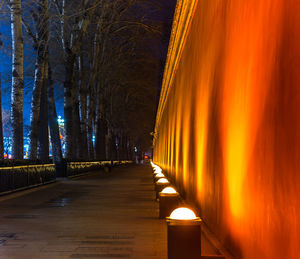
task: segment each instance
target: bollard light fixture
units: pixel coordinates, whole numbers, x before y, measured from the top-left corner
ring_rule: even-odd
[[[157,170],[153,172],[153,178],[154,184],[157,179],[156,177],[158,174],[162,174],[163,175],[161,170]],[[161,175],[160,179],[162,177]]]
[[[176,194],[177,193],[175,189],[172,187],[165,187],[162,191],[161,193],[166,194]]]
[[[155,174],[156,171],[157,173],[162,172],[162,169],[160,168],[155,168],[153,169]]]
[[[154,180],[155,182],[156,199],[160,198],[159,197],[159,193],[166,187],[170,184],[168,180],[163,176],[164,177],[160,177],[159,173],[158,175],[156,175]]]
[[[191,209],[183,207],[182,207],[175,209],[171,214],[169,218],[175,220],[196,220],[197,218],[195,214]]]
[[[188,259],[197,259],[201,258],[201,220],[190,208],[181,207],[174,210],[168,218],[167,216],[168,238],[168,259],[179,259],[186,258],[186,254],[188,251]]]
[[[180,204],[180,196],[178,192],[172,187],[169,186],[162,189],[162,190],[159,194],[159,217],[160,219],[164,219],[170,215]]]
[[[156,182],[159,183],[165,183],[165,184],[170,182],[165,178],[161,178]]]
[[[156,184],[157,180],[161,178],[165,178],[165,175],[164,174],[160,172],[161,173],[153,174],[153,183]]]
[[[156,171],[155,169],[153,173],[155,174],[162,173],[162,170],[161,169],[157,169]]]
[[[164,174],[160,173],[159,173],[157,174],[156,174],[155,178],[161,178],[165,177]]]

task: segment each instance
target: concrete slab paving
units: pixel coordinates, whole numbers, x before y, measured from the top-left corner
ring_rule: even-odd
[[[36,189],[6,196],[0,198],[0,258],[26,259],[71,258],[113,258],[154,259],[167,259],[167,237],[165,220],[158,220],[158,204],[155,200],[155,196],[150,165],[132,165],[114,168],[111,173],[99,171],[77,179],[62,181],[48,186],[44,186]],[[204,238],[202,244],[204,253],[210,254],[215,252],[215,248]]]

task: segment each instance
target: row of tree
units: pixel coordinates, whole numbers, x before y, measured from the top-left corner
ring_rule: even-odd
[[[23,159],[23,98],[24,80],[23,75],[24,65],[24,39],[29,40],[35,55],[35,65],[32,71],[33,78],[29,138],[29,159],[49,160],[49,133],[51,141],[53,158],[58,164],[62,159],[62,151],[55,102],[55,94],[63,91],[65,144],[65,158],[72,160],[132,159],[135,145],[140,150],[146,150],[151,144],[151,138],[149,134],[153,128],[157,98],[168,35],[170,19],[166,19],[164,4],[157,0],[152,1],[142,0],[24,0],[10,0],[0,6],[3,11],[7,10],[11,21],[11,46],[12,60],[11,101],[12,157],[16,159]],[[167,16],[173,13],[169,11]]]

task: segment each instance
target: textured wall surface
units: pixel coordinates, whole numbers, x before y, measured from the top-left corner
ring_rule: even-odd
[[[185,42],[176,44],[181,44],[182,51],[170,51],[167,66],[175,66],[171,72],[166,71],[161,99],[164,103],[159,105],[154,146],[154,161],[165,169],[190,201],[196,202],[201,209],[201,217],[237,258],[258,259],[295,259],[300,258],[300,14],[300,0],[197,0]],[[178,60],[177,64],[172,62],[175,56]]]

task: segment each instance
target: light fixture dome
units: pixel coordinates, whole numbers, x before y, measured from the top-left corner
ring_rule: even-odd
[[[183,207],[181,207],[176,209],[171,213],[170,218],[170,219],[179,220],[193,220],[197,219],[197,218],[194,212],[190,209]]]
[[[165,178],[161,178],[156,182],[159,183],[169,183],[169,181]]]
[[[155,177],[157,178],[161,178],[166,176],[163,175],[165,174],[159,173],[158,174],[157,173]]]
[[[155,171],[154,169],[154,174],[161,173],[163,171],[160,169],[156,169]]]
[[[167,194],[173,194],[177,193],[175,189],[172,187],[165,187],[162,191],[162,193]]]

